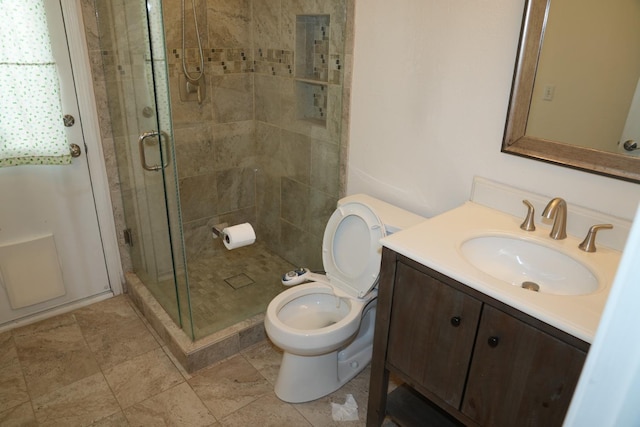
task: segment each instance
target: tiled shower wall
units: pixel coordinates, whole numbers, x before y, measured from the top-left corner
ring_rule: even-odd
[[[247,221],[254,225],[258,238],[268,243],[269,247],[293,263],[321,270],[321,244],[325,224],[334,208],[341,191],[340,152],[344,117],[343,110],[345,39],[348,9],[345,1],[245,0],[195,0],[205,64],[206,96],[202,104],[181,99],[178,86],[182,81],[182,54],[186,56],[189,71],[195,72],[199,61],[192,14],[188,0],[186,18],[187,29],[186,50],[182,51],[180,4],[178,0],[164,0],[163,4],[175,140],[179,174],[183,221],[188,257],[205,255],[215,247],[211,243],[211,227],[222,222],[235,224]],[[296,16],[328,15],[331,19],[324,43],[328,52],[322,59],[325,74],[330,77],[321,84],[296,79]],[[324,121],[305,120],[303,112],[305,106],[319,103],[307,87],[323,92]]]
[[[317,269],[322,268],[320,249],[325,224],[344,188],[349,113],[350,73],[354,0],[195,0],[205,58],[206,95],[203,103],[180,100],[181,48],[180,0],[164,0],[163,5],[172,110],[186,245],[188,257],[203,255],[212,250],[210,229],[212,225],[224,222],[232,224],[248,221],[255,226],[259,239],[268,242],[272,249],[294,263]],[[109,177],[117,231],[126,228],[123,211],[123,192],[117,167],[115,145],[122,132],[118,124],[127,119],[128,111],[118,111],[117,97],[127,93],[126,88],[120,88],[120,94],[108,94],[107,79],[115,79],[131,65],[111,46],[100,40],[97,20],[104,20],[105,11],[97,10],[93,0],[81,0],[98,107],[107,172]],[[327,81],[321,86],[299,81],[295,78],[295,49],[296,15],[329,15],[328,48]],[[310,87],[317,92],[321,87],[326,104],[323,124],[301,118],[298,102],[308,103],[301,88]],[[187,8],[186,52],[189,69],[193,71],[198,59],[190,0],[186,0]],[[131,270],[130,254],[119,233],[124,271]],[[126,25],[126,19],[113,19],[117,24]],[[123,28],[111,28],[115,33]]]

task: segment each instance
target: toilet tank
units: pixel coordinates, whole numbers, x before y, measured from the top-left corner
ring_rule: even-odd
[[[371,207],[385,226],[386,234],[389,235],[401,230],[418,224],[426,220],[426,218],[380,200],[365,194],[357,194],[345,197],[339,200],[337,204],[338,207],[346,203],[353,202],[359,202]]]

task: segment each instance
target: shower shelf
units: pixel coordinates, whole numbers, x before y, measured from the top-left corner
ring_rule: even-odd
[[[309,78],[297,78],[296,76],[295,81],[300,82],[318,85],[327,86],[328,86],[329,83],[325,81],[317,80]]]
[[[296,15],[296,22],[295,69],[295,78],[320,82],[327,82],[328,78],[330,19],[330,15]]]
[[[326,127],[326,119],[328,103],[328,88],[326,83],[319,83],[296,79],[296,96],[297,116],[298,120],[302,120],[317,126]]]

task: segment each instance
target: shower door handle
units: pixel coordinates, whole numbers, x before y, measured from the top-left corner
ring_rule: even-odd
[[[145,144],[148,144],[147,139],[158,137],[158,144],[160,152],[160,157],[162,160],[162,140],[164,137],[167,141],[169,137],[167,133],[163,131],[149,131],[141,134],[138,140],[139,144],[140,157],[140,161],[143,168],[148,171],[158,171],[164,169],[168,166],[169,162],[169,150],[166,151],[166,158],[163,164],[153,165],[151,166],[147,164],[146,159],[145,148]]]

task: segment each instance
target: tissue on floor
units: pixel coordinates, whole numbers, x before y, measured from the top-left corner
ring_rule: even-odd
[[[358,406],[352,394],[347,394],[345,404],[341,405],[336,403],[331,402],[333,420],[338,421],[358,421]]]

